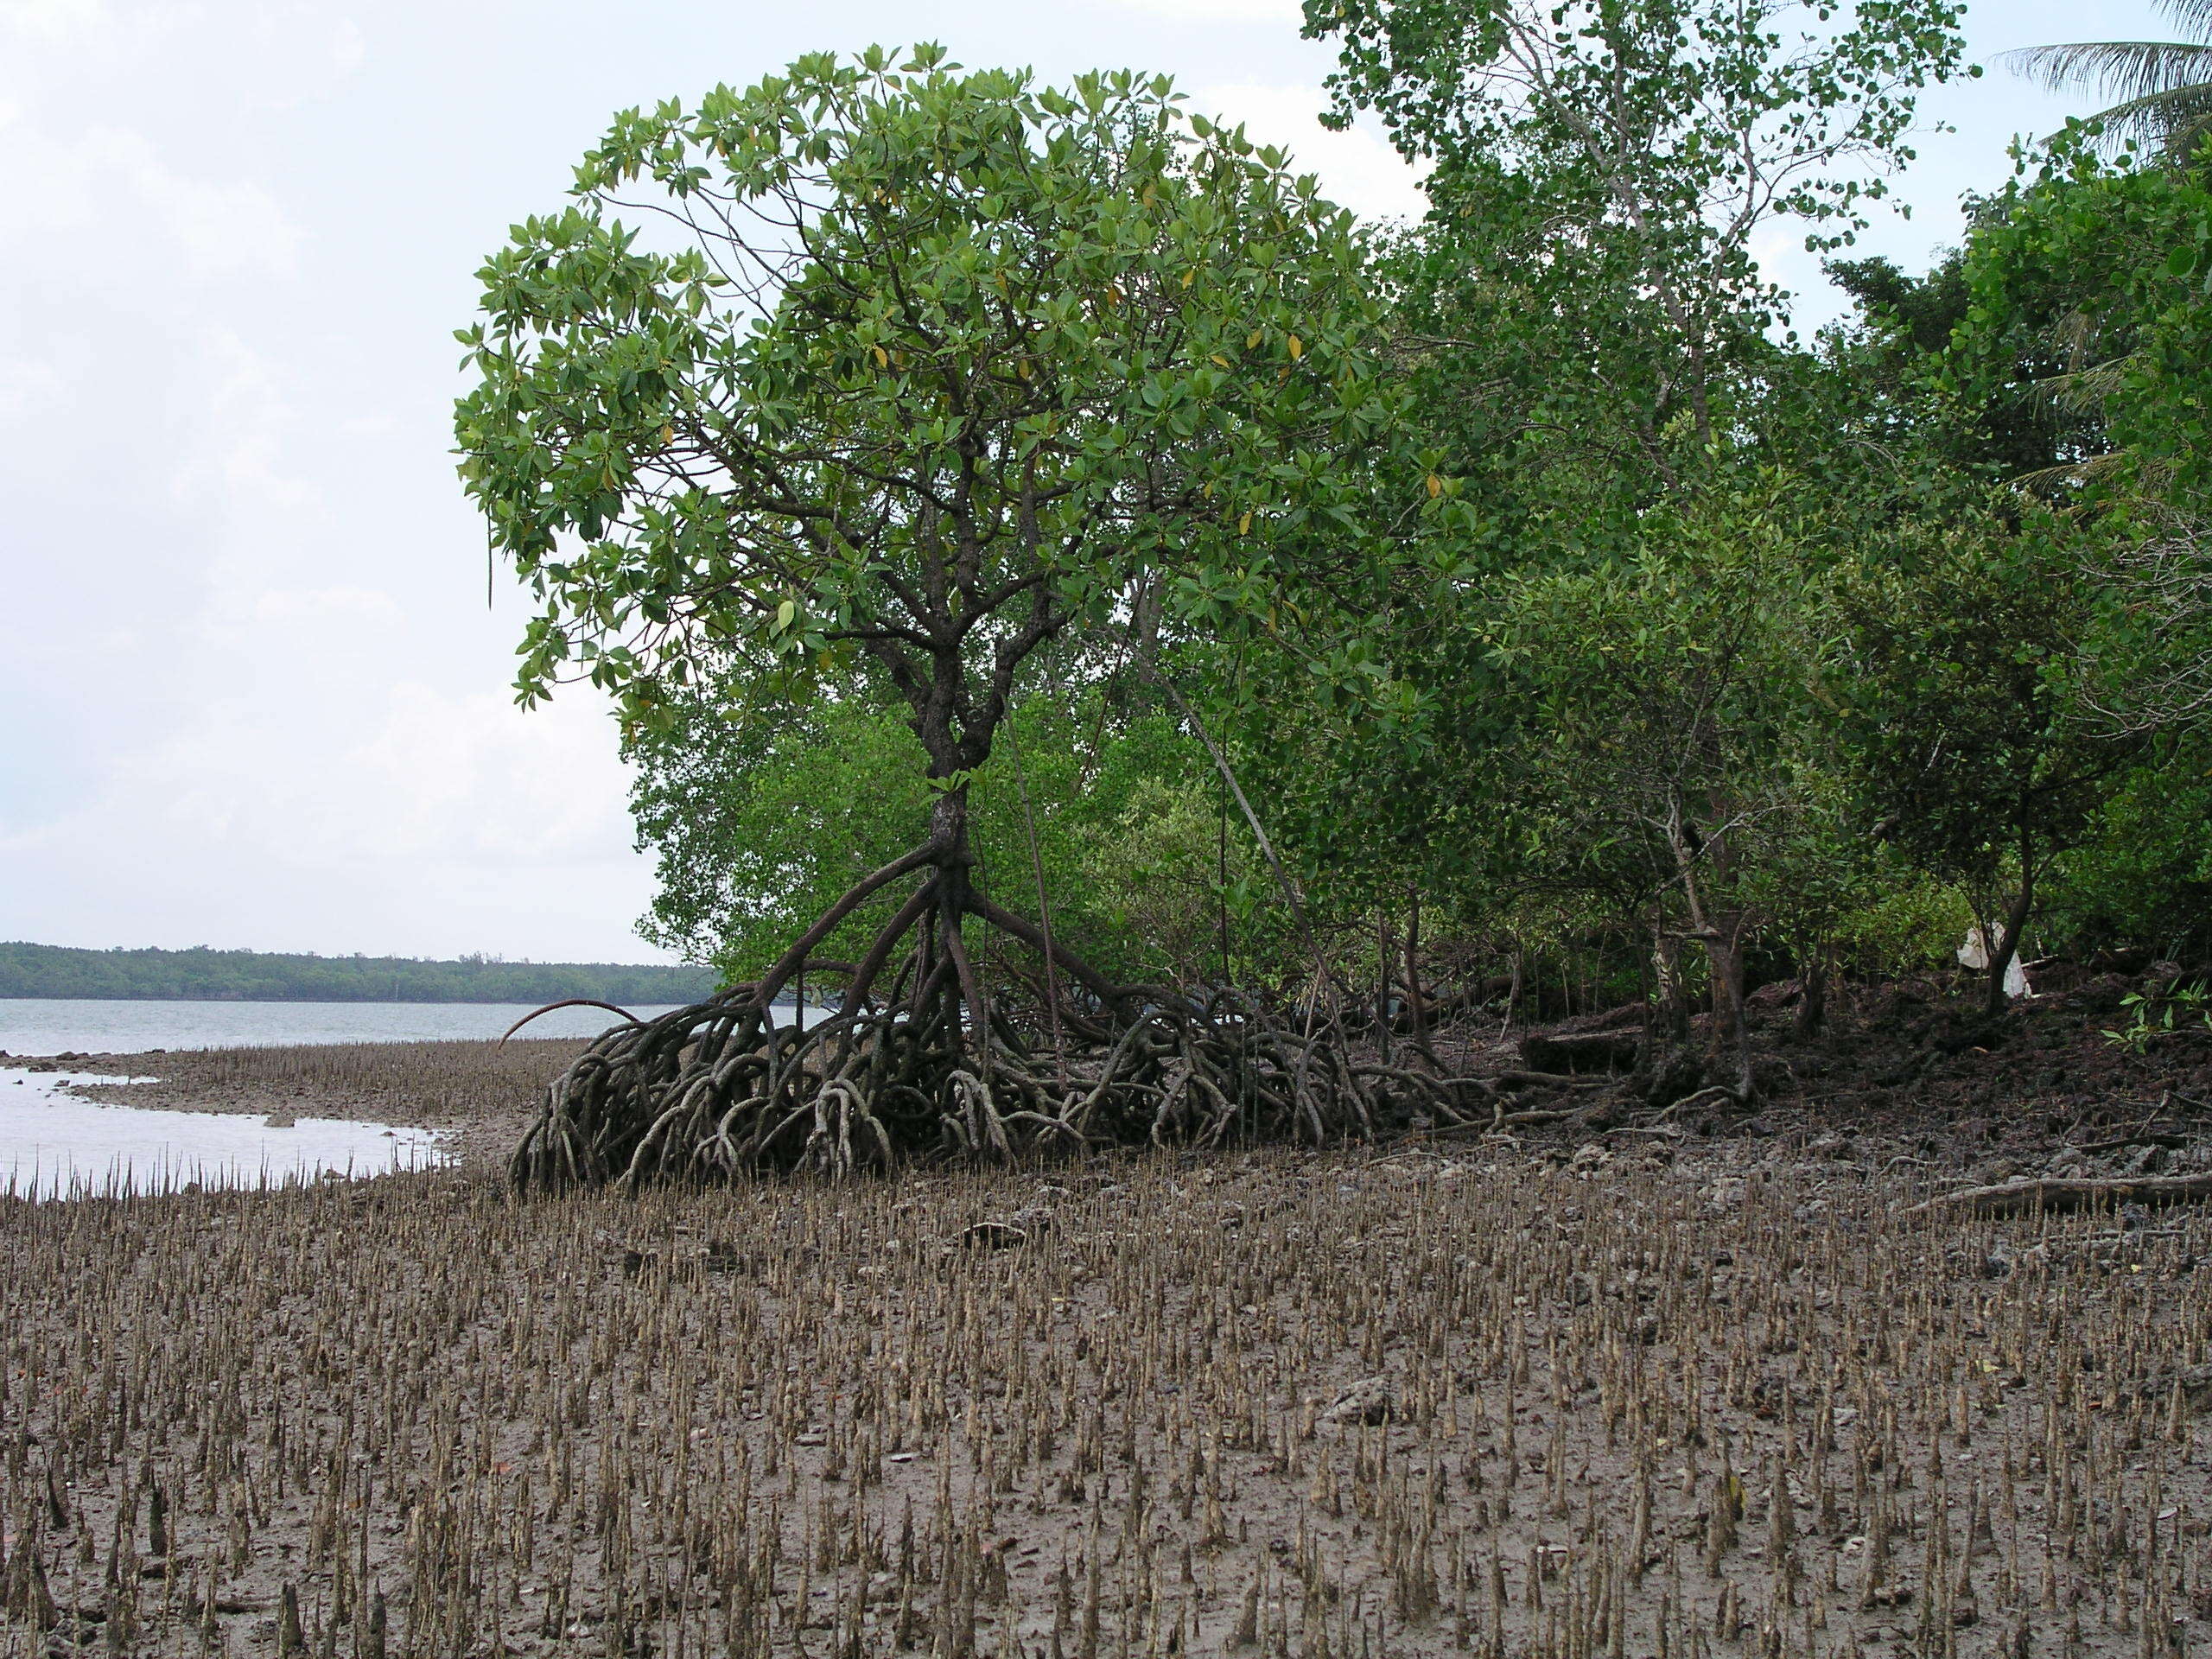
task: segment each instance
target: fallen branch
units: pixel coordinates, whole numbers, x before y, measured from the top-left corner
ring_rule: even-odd
[[[2039,1210],[2048,1213],[2070,1211],[2104,1203],[2137,1203],[2151,1205],[2191,1202],[2212,1198],[2212,1173],[2187,1176],[2113,1179],[2044,1178],[1968,1188],[1940,1196],[1912,1207],[1909,1213],[1960,1211],[1976,1216],[2003,1216]]]
[[[1540,1087],[1573,1090],[1584,1090],[1604,1087],[1614,1080],[1610,1077],[1517,1070],[1505,1071],[1486,1080],[1500,1089],[1510,1090]]]
[[[1739,1106],[1744,1103],[1742,1097],[1733,1090],[1723,1085],[1710,1085],[1675,1101],[1664,1108],[1653,1121],[1661,1122],[1678,1112],[1687,1113],[1711,1105]]]

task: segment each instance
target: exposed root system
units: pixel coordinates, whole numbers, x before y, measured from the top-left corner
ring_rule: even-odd
[[[544,1188],[711,1178],[760,1169],[804,1169],[839,1175],[930,1154],[983,1160],[1141,1142],[1204,1146],[1260,1140],[1329,1141],[1370,1135],[1423,1109],[1449,1124],[1468,1122],[1452,1102],[1471,1086],[1347,1059],[1325,1027],[1306,1032],[1268,1018],[1254,1001],[1230,995],[1155,1001],[1130,1014],[1082,1020],[1086,1037],[1039,1051],[1006,1021],[991,1020],[988,1043],[951,1029],[958,1005],[945,998],[933,1017],[916,1018],[906,1007],[845,1010],[804,1027],[773,1024],[754,995],[745,991],[607,1034],[552,1084],[546,1109],[516,1154],[512,1171],[519,1185]]]
[[[558,1080],[511,1164],[517,1185],[540,1190],[721,1178],[748,1171],[801,1169],[836,1176],[931,1157],[987,1160],[1144,1142],[1205,1147],[1263,1140],[1325,1144],[1400,1127],[1495,1122],[1495,1109],[1468,1115],[1484,1087],[1353,1057],[1332,1024],[1315,1014],[1287,1018],[1241,993],[1114,984],[1030,925],[976,893],[963,868],[925,850],[881,869],[846,895],[761,982],[601,1037]],[[809,961],[808,955],[862,899],[918,869],[925,877],[858,963]],[[1047,965],[1038,983],[988,984],[962,930],[968,920]],[[845,980],[842,1006],[804,1024],[777,1022],[775,999],[803,971]]]

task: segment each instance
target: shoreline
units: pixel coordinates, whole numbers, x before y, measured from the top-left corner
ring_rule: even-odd
[[[433,1132],[454,1159],[446,1170],[467,1174],[504,1173],[506,1159],[532,1120],[548,1082],[585,1046],[585,1039],[516,1039],[499,1050],[477,1039],[442,1039],[422,1042],[289,1046],[254,1049],[181,1050],[6,1059],[10,1070],[155,1077],[155,1082],[73,1083],[66,1093],[87,1102],[151,1110],[357,1122]]]

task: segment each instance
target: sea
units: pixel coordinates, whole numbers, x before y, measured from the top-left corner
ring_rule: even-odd
[[[22,1057],[88,1053],[130,1053],[212,1047],[497,1039],[536,1004],[34,999],[0,999],[0,1056]],[[598,1007],[556,1008],[532,1021],[518,1035],[536,1038],[596,1036],[621,1020]],[[664,1007],[641,1006],[627,1011],[643,1020],[669,1010]]]
[[[0,999],[0,1199],[77,1200],[110,1196],[362,1178],[448,1162],[450,1155],[431,1132],[373,1122],[148,1109],[73,1094],[73,1083],[114,1084],[116,1076],[10,1067],[10,1059],[100,1054],[141,1055],[142,1082],[156,1079],[164,1052],[233,1046],[496,1039],[533,1006],[494,1004]],[[620,1021],[603,1008],[559,1008],[529,1023],[519,1038],[592,1037]],[[668,1010],[655,1005],[627,1010],[643,1020]],[[798,1016],[795,1007],[777,1010],[785,1023]]]

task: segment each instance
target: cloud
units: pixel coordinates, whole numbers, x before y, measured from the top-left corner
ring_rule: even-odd
[[[458,695],[415,680],[378,687],[340,676],[332,684],[303,683],[290,701],[247,697],[196,704],[189,725],[110,769],[105,787],[41,824],[0,835],[0,865],[13,892],[6,931],[68,943],[251,944],[260,948],[446,953],[486,948],[543,957],[651,957],[630,930],[651,897],[650,874],[632,849],[625,770],[603,705],[580,695],[524,715],[497,691]],[[328,613],[302,625],[327,638]]]
[[[289,625],[346,617],[384,622],[400,620],[404,613],[395,599],[388,593],[356,587],[339,587],[316,590],[266,591],[251,602],[251,615],[254,623]]]
[[[68,143],[37,145],[23,160],[24,170],[40,181],[32,200],[44,203],[51,229],[129,237],[129,250],[140,270],[158,264],[162,281],[174,281],[179,275],[200,281],[247,274],[287,278],[296,272],[300,236],[274,198],[257,181],[194,177],[170,166],[147,137],[129,129],[94,128]],[[17,129],[16,143],[30,137]]]
[[[1301,0],[1109,0],[1116,7],[1175,19],[1179,22],[1212,23],[1285,23],[1297,28],[1303,21]]]
[[[0,423],[29,419],[37,409],[48,406],[60,395],[64,388],[63,376],[54,364],[25,358],[0,356]]]
[[[194,339],[172,416],[182,429],[168,479],[175,500],[252,513],[300,509],[319,499],[315,487],[283,470],[283,440],[296,422],[275,363],[229,329],[209,329]]]
[[[55,41],[94,27],[106,21],[106,8],[98,0],[0,0],[0,26],[35,40]]]
[[[1243,126],[1252,140],[1286,149],[1295,168],[1319,175],[1325,194],[1342,206],[1367,219],[1419,219],[1429,205],[1421,183],[1428,168],[1408,163],[1376,132],[1362,124],[1338,132],[1319,126],[1319,116],[1330,106],[1326,92],[1319,86],[1227,83],[1205,86],[1193,92],[1189,108]]]

